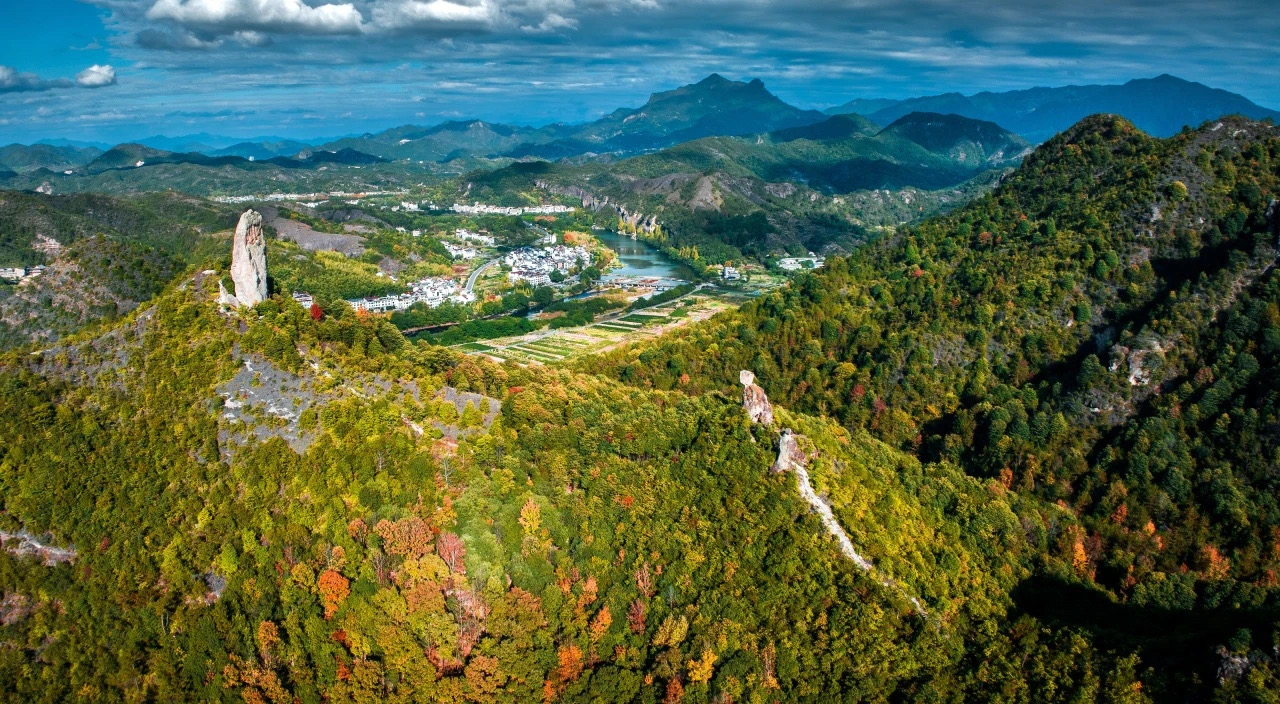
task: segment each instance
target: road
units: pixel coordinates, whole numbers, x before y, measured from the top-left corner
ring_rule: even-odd
[[[474,289],[475,283],[485,270],[494,265],[499,263],[500,259],[494,259],[490,260],[479,267],[469,276],[464,289],[468,293],[473,293]]]

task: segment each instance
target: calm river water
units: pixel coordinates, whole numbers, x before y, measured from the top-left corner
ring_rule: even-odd
[[[657,248],[645,241],[612,231],[595,230],[591,233],[606,246],[616,252],[623,266],[612,270],[605,276],[606,280],[618,276],[628,277],[632,276],[655,277],[689,280],[693,279],[693,271],[685,265],[674,260]]]

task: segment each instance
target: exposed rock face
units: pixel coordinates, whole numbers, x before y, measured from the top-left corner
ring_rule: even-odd
[[[243,213],[238,223],[233,242],[231,277],[235,285],[235,302],[241,306],[254,306],[267,298],[267,269],[262,215],[251,209]]]
[[[743,369],[740,373],[740,381],[744,387],[743,396],[743,406],[752,422],[761,423],[767,426],[772,424],[773,417],[771,404],[762,388],[754,383],[755,378],[753,372]]]
[[[609,196],[598,196],[578,186],[563,186],[540,180],[536,180],[535,185],[555,195],[562,195],[581,199],[582,207],[595,212],[607,207],[612,208],[624,223],[640,232],[653,233],[659,226],[656,216],[630,212],[625,206],[611,202]]]
[[[771,468],[772,473],[781,473],[791,470],[805,469],[808,459],[804,452],[799,448],[798,437],[789,428],[783,430],[779,442],[779,456]]]

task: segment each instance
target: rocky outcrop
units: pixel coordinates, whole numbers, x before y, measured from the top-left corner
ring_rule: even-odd
[[[36,556],[45,566],[54,566],[64,562],[68,563],[74,561],[78,555],[74,547],[68,548],[61,548],[51,545],[45,540],[33,535],[25,530],[20,530],[15,533],[0,530],[0,546],[17,557]]]
[[[537,180],[534,184],[554,195],[566,196],[580,199],[584,209],[596,212],[607,207],[613,209],[618,215],[621,221],[638,232],[653,233],[659,226],[656,216],[647,216],[641,213],[629,211],[624,205],[612,203],[609,196],[598,196],[578,186],[564,186]]]
[[[779,443],[779,453],[777,459],[770,469],[774,473],[782,473],[790,470],[805,469],[809,457],[800,449],[798,439],[802,436],[796,436],[789,428],[783,430]]]
[[[762,424],[767,426],[772,424],[773,418],[772,407],[763,389],[754,383],[755,377],[751,371],[743,370],[740,373],[740,381],[744,387],[743,394],[743,406],[752,422]]]
[[[224,300],[229,303],[232,297],[235,305],[253,307],[267,298],[267,271],[263,217],[257,212],[251,209],[243,212],[236,229],[233,242],[231,272],[231,277],[235,287],[235,293],[233,297],[223,290]]]

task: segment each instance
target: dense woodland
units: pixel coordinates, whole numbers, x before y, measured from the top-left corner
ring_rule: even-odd
[[[660,339],[562,369],[496,364],[403,337],[392,322],[325,301],[311,312],[278,294],[251,311],[221,312],[205,259],[116,323],[0,356],[0,532],[0,700],[8,702],[120,701],[331,702],[555,702],[993,701],[1016,702],[1276,701],[1280,520],[1275,503],[1280,282],[1275,280],[1280,144],[1269,126],[1237,121],[1155,141],[1118,118],[1093,118],[1043,146],[997,191],[951,216],[904,230],[737,310]],[[812,480],[877,576],[845,559],[788,474],[770,474],[783,426],[801,433]],[[734,379],[752,368],[776,404],[773,428],[750,424]]]
[[[1164,140],[1151,139],[1117,117],[1093,117],[1040,147],[1002,188],[951,216],[910,228],[735,312],[651,344],[584,361],[581,366],[641,386],[698,393],[733,387],[739,368],[753,369],[773,396],[792,409],[830,416],[927,461],[947,461],[1023,495],[1068,508],[1081,522],[1069,556],[1077,578],[1108,591],[1105,603],[1124,604],[1132,614],[1170,614],[1187,633],[1243,612],[1253,632],[1238,634],[1240,647],[1273,656],[1270,625],[1277,617],[1275,589],[1280,562],[1280,507],[1276,503],[1280,324],[1280,282],[1273,268],[1277,255],[1280,142],[1271,125],[1231,119]],[[1125,647],[1143,645],[1135,633]]]

